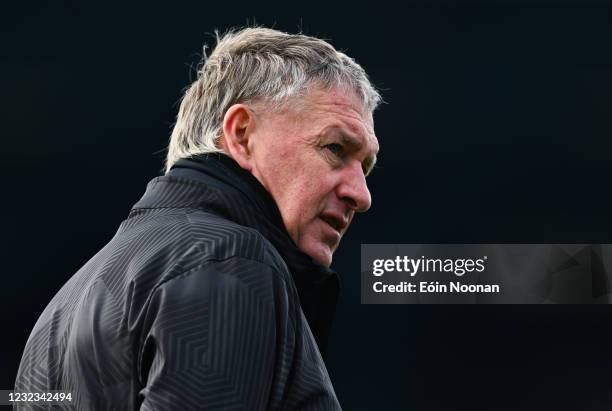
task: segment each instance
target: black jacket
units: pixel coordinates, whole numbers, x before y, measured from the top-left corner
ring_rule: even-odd
[[[229,410],[292,409],[325,410],[340,408],[321,356],[329,332],[338,293],[338,276],[298,250],[283,226],[280,214],[272,198],[253,176],[223,154],[213,154],[179,161],[168,174],[151,181],[143,197],[133,208],[113,239],[66,283],[43,312],[27,341],[16,380],[16,390],[21,392],[70,391],[75,409],[225,409]]]

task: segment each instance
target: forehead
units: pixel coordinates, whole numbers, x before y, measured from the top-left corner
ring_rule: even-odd
[[[372,113],[367,110],[356,93],[334,88],[329,89],[315,88],[305,95],[297,105],[297,114],[304,125],[320,133],[326,131],[347,134],[351,137],[361,140],[361,144],[374,154],[378,152],[379,146],[375,134]]]

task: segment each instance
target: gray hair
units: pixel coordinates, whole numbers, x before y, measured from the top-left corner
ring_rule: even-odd
[[[310,87],[316,85],[326,88],[339,87],[354,91],[360,97],[364,107],[372,113],[381,101],[381,96],[372,84],[362,67],[351,58],[336,49],[324,40],[300,34],[290,34],[267,28],[253,27],[235,31],[230,31],[220,37],[217,32],[217,45],[207,58],[205,53],[195,81],[187,89],[181,103],[176,122],[170,140],[166,162],[166,172],[179,159],[203,153],[222,152],[218,145],[225,113],[233,104],[262,102],[277,110],[292,97],[298,96]]]

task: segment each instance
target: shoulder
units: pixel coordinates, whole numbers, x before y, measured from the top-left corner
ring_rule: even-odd
[[[209,264],[233,261],[242,265],[250,265],[255,267],[266,266],[288,280],[289,272],[284,261],[274,246],[257,230],[241,225],[215,214],[198,209],[180,208],[182,209],[163,209],[151,210],[145,213],[130,217],[128,224],[123,224],[115,240],[119,248],[124,248],[120,243],[129,243],[131,264],[140,273],[149,272],[153,263],[162,282],[192,271]]]
[[[253,228],[241,225],[216,214],[199,209],[189,208],[159,208],[155,209],[140,210],[131,213],[129,217],[121,225],[114,240],[118,242],[125,240],[147,247],[154,247],[158,245],[169,246],[178,249],[198,247],[206,254],[218,258],[241,257],[267,263],[275,263],[282,259],[274,247],[260,232]]]
[[[280,272],[288,271],[284,261],[272,243],[256,229],[238,224],[219,216],[199,210],[193,210],[186,214],[186,222],[189,232],[194,247],[201,249],[206,257],[215,261],[234,259],[256,265],[268,266],[275,271]]]
[[[190,244],[189,250],[182,250],[183,255],[176,267],[163,276],[151,292],[151,305],[160,298],[167,304],[183,307],[193,307],[201,302],[223,301],[223,305],[238,310],[238,305],[251,311],[267,305],[291,310],[298,300],[296,288],[286,265],[273,245],[257,230],[240,225],[216,215],[199,210],[191,210],[185,214],[180,229]]]
[[[235,302],[242,301],[242,303],[227,305],[233,309],[252,307],[264,304],[281,305],[294,303],[293,288],[287,281],[287,277],[270,265],[257,261],[236,256],[221,260],[207,260],[179,274],[164,279],[152,292],[152,300],[151,304],[156,305],[155,301],[161,299],[165,305],[173,305],[193,308],[199,304],[207,305],[213,301]]]

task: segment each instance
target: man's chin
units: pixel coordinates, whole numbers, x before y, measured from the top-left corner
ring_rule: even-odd
[[[314,244],[307,244],[299,246],[300,250],[314,259],[318,263],[326,267],[328,267],[332,264],[333,252],[329,245],[322,243],[316,243]]]

